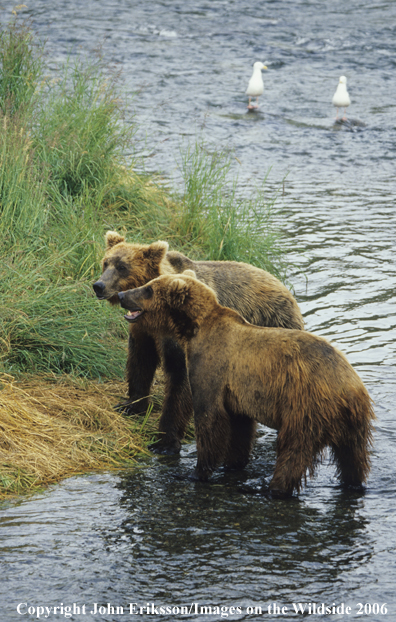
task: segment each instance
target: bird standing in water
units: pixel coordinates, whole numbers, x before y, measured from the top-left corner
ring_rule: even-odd
[[[262,70],[266,70],[267,68],[264,64],[258,61],[254,63],[253,68],[253,72],[248,84],[247,88],[246,93],[249,97],[248,109],[251,110],[258,108],[258,100],[259,96],[263,93],[264,89],[264,85],[262,77]],[[251,104],[252,97],[256,97],[256,104]]]
[[[349,95],[346,86],[347,80],[345,76],[341,76],[335,93],[332,99],[333,105],[337,108],[336,119],[337,121],[338,117],[338,108],[344,108],[344,116],[341,120],[345,121],[347,120],[346,115],[346,109],[351,103]]]

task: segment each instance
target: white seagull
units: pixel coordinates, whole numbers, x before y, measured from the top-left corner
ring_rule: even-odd
[[[347,79],[345,76],[341,76],[335,93],[332,99],[333,105],[337,108],[336,119],[337,121],[338,117],[338,108],[344,108],[344,116],[342,120],[346,122],[346,109],[351,103],[349,95],[346,87]]]
[[[248,86],[245,94],[249,96],[248,109],[253,109],[258,108],[258,100],[259,96],[263,93],[264,89],[264,85],[261,72],[262,70],[266,70],[267,68],[264,64],[258,61],[254,63],[253,68],[253,72],[248,84]],[[256,97],[256,105],[251,104],[252,97]]]

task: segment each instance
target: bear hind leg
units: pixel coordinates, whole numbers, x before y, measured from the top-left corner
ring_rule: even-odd
[[[290,496],[294,490],[298,493],[302,487],[303,480],[306,481],[307,471],[312,477],[317,466],[321,461],[324,448],[322,444],[309,435],[305,437],[296,433],[280,431],[278,434],[277,445],[277,459],[273,476],[269,486],[272,493]]]
[[[354,404],[343,413],[343,419],[345,426],[342,437],[334,439],[330,446],[332,450],[333,456],[337,469],[337,473],[342,484],[347,487],[361,487],[366,480],[370,470],[370,454],[369,450],[372,443],[372,421],[375,417],[368,396],[363,395],[358,403]]]
[[[337,469],[337,473],[343,486],[348,487],[361,487],[366,480],[370,469],[370,463],[366,443],[360,444],[349,444],[333,446],[332,450]]]

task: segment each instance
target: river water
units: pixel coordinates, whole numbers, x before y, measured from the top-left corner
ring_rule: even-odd
[[[92,0],[31,0],[25,13],[33,17],[37,32],[46,39],[50,62],[62,61],[72,46],[87,54],[102,40],[106,59],[123,69],[126,90],[131,96],[141,139],[147,133],[147,144],[141,148],[148,168],[172,177],[182,136],[191,139],[203,134],[208,140],[234,149],[239,162],[236,166],[242,189],[258,185],[268,172],[269,193],[286,183],[276,202],[278,222],[285,232],[289,260],[294,266],[289,275],[309,330],[328,337],[349,357],[374,398],[377,418],[371,473],[365,494],[345,493],[337,485],[332,466],[326,462],[298,498],[282,502],[246,492],[259,489],[260,478],[270,476],[274,462],[275,434],[262,428],[251,462],[242,474],[217,473],[210,484],[196,484],[173,477],[192,469],[195,459],[195,444],[185,445],[180,458],[151,457],[137,471],[72,478],[32,498],[3,505],[0,510],[2,574],[1,621],[45,619],[41,607],[60,607],[45,618],[112,622],[131,619],[258,620],[296,620],[304,613],[309,620],[335,619],[396,620],[396,529],[395,320],[396,287],[394,250],[396,227],[396,2],[357,0],[307,1],[187,0],[180,1]],[[264,61],[266,90],[257,113],[247,113],[244,91],[255,60]],[[352,103],[348,111],[349,124],[337,125],[331,99],[340,75],[346,75]],[[14,5],[3,2],[2,20]],[[336,609],[323,616],[321,605]]]

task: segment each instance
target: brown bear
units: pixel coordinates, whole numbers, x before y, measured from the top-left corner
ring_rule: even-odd
[[[117,293],[141,286],[160,275],[181,273],[187,269],[192,269],[200,280],[214,289],[221,304],[234,309],[250,322],[257,325],[303,329],[304,323],[300,310],[293,296],[281,282],[268,272],[244,263],[224,261],[192,261],[181,253],[169,251],[167,242],[158,241],[148,245],[127,243],[124,237],[110,230],[106,235],[106,251],[103,261],[103,273],[93,287],[97,297],[118,305]],[[165,396],[159,425],[160,439],[151,449],[164,453],[176,453],[180,451],[181,442],[192,413],[192,403],[183,349],[170,336],[159,340],[148,334],[141,325],[130,325],[127,370],[129,400],[119,407],[128,415],[145,412],[147,408],[150,389],[156,369],[162,360],[165,378]]]
[[[277,459],[270,487],[271,494],[289,495],[300,489],[308,471],[311,477],[326,448],[330,447],[342,484],[359,487],[366,479],[370,469],[369,448],[372,442],[372,421],[375,417],[370,397],[360,378],[342,353],[323,338],[304,331],[259,327],[250,324],[235,311],[220,305],[213,290],[194,278],[194,272],[188,271],[184,275],[159,277],[142,287],[119,294],[120,304],[129,311],[125,318],[155,338],[172,337],[186,350],[188,375],[192,393],[198,458],[194,478],[206,481],[219,464],[241,469],[248,461],[253,441],[252,429],[246,422],[258,422],[277,430]]]

